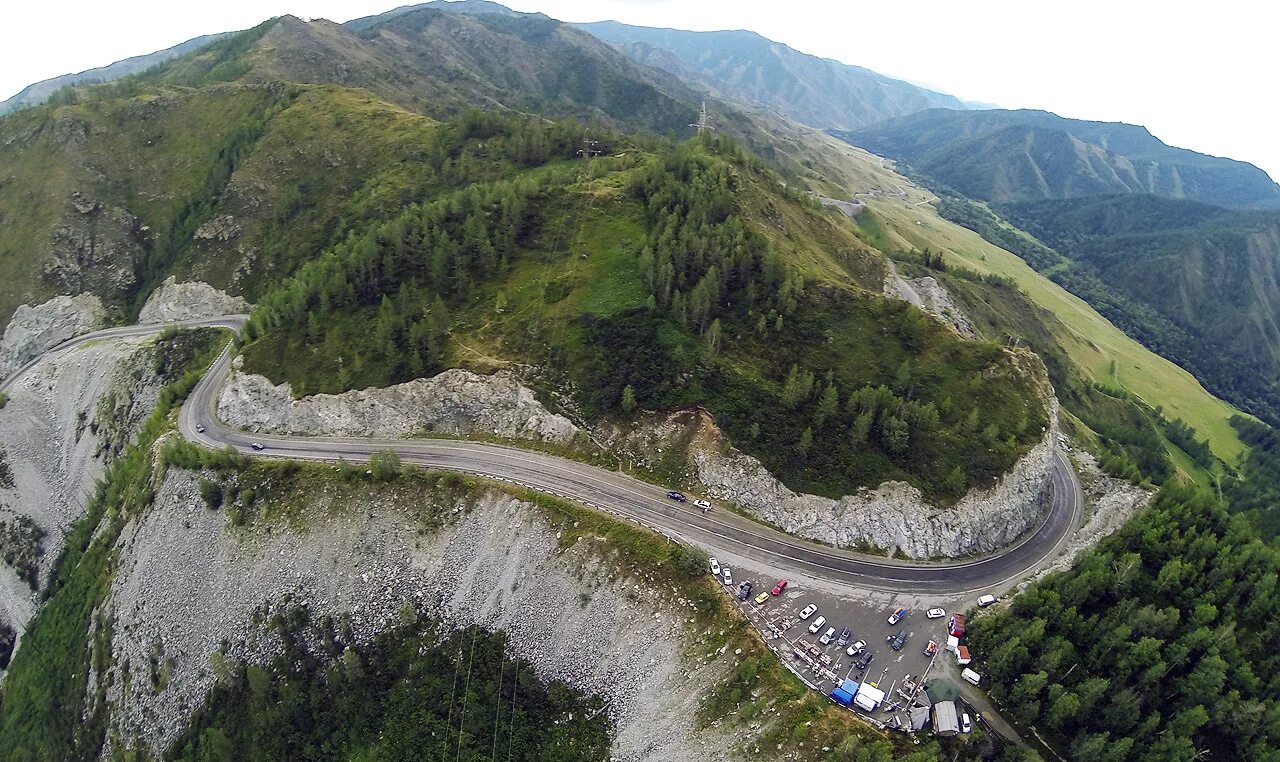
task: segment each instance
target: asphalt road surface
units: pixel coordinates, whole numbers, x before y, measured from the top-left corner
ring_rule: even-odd
[[[337,438],[260,435],[235,430],[219,421],[215,413],[217,394],[229,371],[229,347],[218,358],[181,409],[178,425],[184,438],[211,448],[231,447],[248,455],[305,460],[363,462],[376,450],[396,450],[403,462],[425,467],[463,472],[515,483],[614,513],[691,543],[714,548],[729,546],[744,556],[826,580],[866,588],[952,595],[964,594],[1009,583],[1028,575],[1045,559],[1056,554],[1078,524],[1082,508],[1081,488],[1070,464],[1061,451],[1055,454],[1051,478],[1052,506],[1041,524],[1015,544],[989,556],[951,563],[904,562],[835,549],[790,536],[723,509],[704,514],[690,504],[668,500],[665,489],[619,473],[554,456],[513,447],[453,440]],[[152,334],[165,326],[147,325],[107,329],[66,341],[45,354],[66,351],[96,340]],[[245,316],[226,316],[214,319],[171,324],[183,327],[213,326],[239,328]],[[38,359],[31,362],[0,387],[1,392]]]

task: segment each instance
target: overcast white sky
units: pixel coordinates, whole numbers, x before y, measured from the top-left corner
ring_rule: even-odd
[[[568,22],[614,19],[634,24],[699,30],[749,29],[808,53],[859,65],[965,98],[1010,107],[1044,108],[1069,117],[1141,123],[1167,143],[1256,163],[1280,179],[1280,107],[1276,94],[1280,89],[1280,3],[1258,0],[1148,2],[1140,0],[1077,0],[1069,4],[1008,0],[884,2],[876,3],[828,0],[511,0],[503,4],[521,11],[539,11]],[[383,11],[408,0],[177,0],[80,0],[35,2],[12,0],[0,6],[0,98],[8,97],[29,83],[167,47],[200,34],[244,28],[283,13],[342,21]]]

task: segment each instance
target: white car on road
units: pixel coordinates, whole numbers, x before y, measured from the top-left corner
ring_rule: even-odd
[[[811,616],[817,611],[817,606],[812,603],[799,612],[799,619],[804,620],[808,619]]]
[[[946,617],[946,612],[944,609],[935,607],[927,610],[926,615],[927,619],[934,619]]]
[[[866,640],[859,640],[847,647],[846,652],[847,656],[852,657],[856,656],[864,651],[866,647]]]
[[[837,632],[835,628],[831,627],[819,638],[819,642],[823,645],[828,645],[831,643]]]
[[[728,586],[732,586],[733,582],[730,568],[726,566],[727,567],[722,567],[722,575],[724,584]]]
[[[711,573],[715,576],[719,576],[721,572],[721,568],[719,563],[716,558],[712,557],[709,561]]]
[[[712,504],[708,501],[703,499],[697,499],[693,501],[693,505],[705,511],[713,508]]]

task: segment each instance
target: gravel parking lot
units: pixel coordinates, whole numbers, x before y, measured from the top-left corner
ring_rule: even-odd
[[[769,592],[780,578],[777,572],[753,559],[721,556],[716,560],[732,569],[733,587],[725,589],[737,599],[738,585],[746,580],[754,583],[749,599],[737,603],[778,654],[780,658],[813,687],[827,694],[844,679],[873,682],[888,695],[883,705],[869,717],[891,727],[896,720],[908,728],[907,706],[918,689],[922,693],[924,680],[941,676],[959,680],[955,658],[945,650],[948,619],[954,608],[972,607],[977,601],[920,597],[905,592],[898,594],[833,588],[817,580],[788,576],[788,587],[782,596],[770,596],[760,605],[753,600],[762,592]],[[832,626],[838,635],[845,627],[851,631],[849,643],[866,640],[866,650],[873,652],[873,660],[865,671],[856,669],[857,656],[850,657],[835,639],[825,647],[818,640]],[[907,636],[901,650],[894,651],[886,640],[901,632]],[[899,607],[907,608],[907,615],[896,625],[888,625],[888,617]],[[924,614],[931,607],[943,608],[948,616],[930,620]],[[799,619],[799,612],[812,603],[818,610],[804,622]],[[820,615],[827,620],[817,633],[809,633],[809,627]],[[923,652],[930,639],[937,643],[937,653],[930,659]]]

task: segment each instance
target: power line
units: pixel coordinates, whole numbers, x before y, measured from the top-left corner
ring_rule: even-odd
[[[705,101],[702,101],[698,121],[687,126],[696,128],[699,136],[701,136],[707,131],[716,129],[710,122],[710,118]]]
[[[464,730],[468,699],[469,699],[469,687],[474,659],[474,652],[478,626],[474,624],[472,626],[472,640],[468,662],[468,666],[466,679],[464,687],[463,699],[455,758],[460,760],[461,756],[461,744]]]

